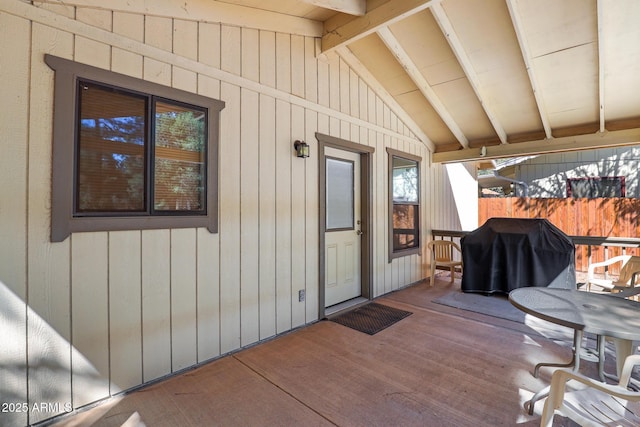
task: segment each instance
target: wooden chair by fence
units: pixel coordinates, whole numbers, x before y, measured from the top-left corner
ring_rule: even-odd
[[[455,249],[461,255],[461,249],[456,243],[445,240],[433,240],[428,243],[428,247],[431,253],[430,272],[430,286],[434,285],[435,273],[436,267],[443,267],[450,270],[450,282],[453,284],[455,268],[458,267],[462,268],[463,264],[461,260],[459,261],[455,259]]]

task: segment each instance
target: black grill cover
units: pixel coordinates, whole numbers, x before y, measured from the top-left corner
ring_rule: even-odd
[[[516,288],[536,286],[541,287],[554,287],[576,289],[575,268],[575,249],[571,239],[546,219],[500,218],[491,218],[483,225],[461,239],[461,244],[463,263],[463,274],[461,288],[463,292],[476,292],[488,294],[498,292],[507,293]]]

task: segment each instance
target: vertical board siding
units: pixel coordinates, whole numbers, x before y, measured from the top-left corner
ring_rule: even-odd
[[[282,150],[283,155],[288,151],[288,158],[290,162],[289,171],[281,175],[283,180],[288,178],[289,204],[289,223],[288,244],[290,252],[288,262],[282,264],[289,268],[291,279],[287,286],[283,286],[278,298],[282,307],[289,306],[282,314],[279,324],[280,329],[295,327],[302,325],[306,322],[306,312],[305,305],[316,303],[317,308],[317,296],[313,291],[308,289],[308,282],[305,273],[311,264],[317,264],[317,262],[308,262],[307,257],[310,245],[307,240],[308,220],[312,215],[308,215],[306,211],[305,200],[308,200],[307,189],[308,179],[306,175],[307,167],[317,163],[309,158],[303,159],[292,156],[292,140],[299,138],[310,144],[310,152],[317,153],[317,148],[313,151],[312,145],[317,147],[315,136],[309,135],[305,126],[306,122],[305,111],[297,106],[290,106],[280,101],[279,108],[283,113],[283,119],[279,121],[283,144],[288,150]],[[299,301],[299,294],[303,290],[305,294],[305,301]],[[289,126],[290,131],[285,130]]]
[[[28,380],[28,402],[71,401],[71,329],[70,240],[55,245],[50,243],[50,226],[51,146],[52,122],[40,118],[53,116],[53,75],[42,59],[45,52],[69,59],[73,54],[73,35],[34,22],[31,29],[31,71],[31,76],[28,105],[29,118],[26,124],[28,128],[28,163],[38,167],[28,167],[27,212],[28,313],[27,338],[29,375]],[[29,422],[34,423],[57,414],[47,411],[29,414]],[[20,78],[21,72],[17,71],[10,82]],[[4,179],[13,181],[13,176],[3,175]],[[41,369],[51,365],[54,369]],[[4,169],[0,173],[8,172]]]
[[[196,302],[196,233],[194,229],[175,229],[170,231],[170,290],[171,310],[170,315],[171,321],[172,373],[197,363]]]
[[[220,304],[219,259],[219,238],[217,234],[212,234],[204,229],[198,229],[197,240],[197,274],[196,278],[197,288],[197,338],[198,362],[204,362],[220,355],[220,323],[219,308]]]
[[[0,328],[3,332],[3,348],[0,352],[0,384],[4,384],[5,392],[3,402],[26,402],[28,398],[27,393],[27,371],[24,362],[27,357],[27,307],[26,300],[27,218],[26,196],[27,192],[28,136],[28,111],[30,47],[30,26],[27,20],[0,13],[0,39],[15,40],[13,44],[0,44],[0,58],[15,65],[18,76],[11,75],[7,67],[0,67],[0,90],[6,103],[13,107],[0,114],[0,127],[3,133],[2,138],[13,142],[8,146],[2,146],[2,155],[0,155],[0,169],[11,178],[11,184],[0,187]],[[14,411],[10,412],[1,411],[0,416],[0,425],[27,424],[27,414]]]
[[[318,102],[318,90],[319,68],[318,62],[316,59],[316,44],[321,41],[306,37],[304,40],[304,96],[308,101],[316,103]]]
[[[198,61],[203,64],[218,69],[220,68],[221,56],[221,24],[207,23],[201,22],[198,27],[199,34],[198,47]]]
[[[141,257],[142,263],[142,328],[143,350],[143,378],[145,382],[151,381],[171,373],[171,330],[170,311],[171,307],[170,272],[170,230],[143,230],[142,235]]]
[[[269,148],[273,147],[275,155],[275,176],[274,189],[276,194],[274,200],[275,218],[275,251],[274,255],[275,281],[273,288],[269,288],[270,296],[261,283],[261,307],[264,299],[266,303],[267,314],[274,317],[275,321],[273,332],[281,333],[292,328],[292,293],[297,288],[292,281],[292,256],[296,252],[292,252],[293,236],[296,236],[295,241],[304,234],[304,228],[300,229],[300,234],[292,234],[292,216],[294,212],[292,197],[304,186],[292,185],[292,169],[303,165],[296,165],[298,159],[292,156],[293,149],[292,134],[302,139],[303,133],[293,127],[291,108],[290,104],[270,99],[265,99],[261,107],[261,133],[267,140],[265,146]],[[261,330],[265,329],[261,320]],[[305,250],[298,245],[298,249]],[[275,295],[275,301],[271,298]]]
[[[388,170],[386,148],[390,147],[423,157],[423,239],[453,203],[438,186],[446,186],[443,170],[432,171],[427,150],[370,87],[336,53],[318,60],[319,39],[191,20],[42,3],[38,13],[50,13],[52,18],[42,23],[0,12],[0,54],[13,59],[11,68],[0,68],[0,84],[12,103],[5,103],[0,115],[2,152],[12,155],[0,157],[0,175],[14,184],[1,192],[0,198],[16,200],[9,208],[0,210],[0,255],[0,291],[11,297],[1,299],[3,311],[13,313],[11,364],[28,363],[0,386],[14,390],[17,401],[71,403],[78,408],[319,319],[320,290],[319,275],[319,175],[317,131],[376,148],[372,161],[372,294],[373,298],[423,279],[426,269],[423,257],[416,255],[388,262]],[[219,139],[219,234],[192,229],[75,233],[62,243],[49,243],[53,72],[43,62],[45,52],[224,101]],[[52,411],[0,419],[2,425],[26,425],[60,414]],[[310,144],[311,158],[295,158],[293,142],[299,138]],[[99,41],[103,31],[111,32],[113,45]],[[305,301],[299,301],[299,291],[305,291]],[[83,25],[67,26],[74,19]]]
[[[291,82],[292,78],[291,61],[291,35],[280,33],[276,33],[275,58],[275,64],[276,88],[287,93],[291,93]]]
[[[197,229],[197,271],[196,275],[197,291],[197,342],[198,362],[203,362],[217,357],[221,354],[220,331],[220,245],[219,234],[212,234],[204,229]],[[220,24],[214,24],[200,23],[198,29],[199,38],[198,49],[198,58],[200,62],[213,67],[220,68]],[[198,83],[198,93],[220,100],[220,80],[199,74]]]
[[[173,35],[172,39],[173,43],[173,52],[181,56],[194,60],[198,60],[198,23],[194,21],[187,21],[179,19],[173,19]]]
[[[241,343],[240,289],[241,261],[240,257],[241,249],[240,237],[241,229],[240,219],[241,215],[240,187],[241,177],[240,141],[241,135],[241,91],[239,87],[223,82],[221,86],[221,97],[227,104],[222,113],[220,145],[219,149],[221,162],[219,167],[220,239],[221,248],[220,273],[221,350],[224,354],[240,347]],[[237,75],[241,74],[240,35],[240,28],[221,26],[221,69]]]
[[[295,288],[293,297],[294,307],[291,326],[295,327],[318,320],[319,315],[318,311],[319,301],[319,267],[318,263],[320,250],[319,243],[319,190],[318,179],[319,173],[317,161],[305,161],[304,168],[304,174],[305,214],[304,218],[305,230],[304,234],[293,234],[304,240],[304,259],[302,253],[292,252],[292,263],[304,264],[304,272],[305,276],[304,285],[306,297],[306,304],[297,302]],[[304,119],[306,140],[310,147],[310,153],[318,153],[318,144],[314,133],[321,129],[319,117],[320,115],[312,111],[308,111]],[[292,114],[292,124],[301,122],[303,118],[296,114]],[[293,111],[298,111],[294,106]],[[299,209],[303,207],[298,204]]]
[[[108,245],[109,257],[108,273],[109,281],[109,345],[110,355],[109,359],[110,369],[110,389],[111,395],[138,385],[142,382],[142,323],[141,300],[142,290],[140,257],[141,253],[141,233],[137,231],[123,231],[121,232],[110,232]]]
[[[241,75],[246,78],[256,82],[259,81],[260,68],[259,45],[259,31],[257,30],[243,28],[241,31]]]
[[[291,94],[303,98],[305,97],[306,76],[305,69],[305,39],[303,36],[293,35],[291,37]]]
[[[257,150],[258,129],[254,124],[258,122],[259,114],[259,97],[257,93],[242,89],[241,94],[241,119],[242,123],[240,131],[240,271],[241,346],[245,346],[257,341],[259,337],[258,325],[260,321],[259,293],[262,267],[260,256],[260,247],[263,243],[268,246],[268,237],[262,235],[261,218],[262,213],[260,191],[263,185],[259,178],[259,174],[262,170],[259,166],[259,156],[262,150]],[[265,231],[270,227],[265,226]]]
[[[110,395],[108,379],[110,377],[109,360],[108,263],[108,232],[99,233],[76,233],[71,238],[71,304],[72,326],[72,343],[73,349],[71,361],[72,365],[73,402],[80,407]]]
[[[275,335],[276,331],[276,220],[276,205],[281,189],[276,186],[276,140],[275,129],[276,107],[272,98],[265,96],[261,96],[258,105],[259,111],[253,127],[257,133],[258,149],[256,150],[255,141],[251,148],[259,158],[256,162],[256,169],[253,179],[249,184],[258,191],[258,213],[255,217],[258,228],[253,235],[253,244],[258,252],[258,282],[254,291],[256,302],[259,307],[258,323],[253,323],[250,327],[254,329],[257,339],[262,339]]]
[[[238,142],[240,138],[240,88],[222,82],[221,97],[227,104],[222,113],[222,121],[225,125],[221,126],[219,178],[220,216],[220,289],[221,340],[221,352],[226,353],[240,347],[240,219],[241,212],[240,201],[240,148]]]

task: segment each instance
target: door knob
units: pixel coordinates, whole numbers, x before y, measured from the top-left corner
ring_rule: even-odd
[[[364,233],[360,230],[356,230],[357,235],[359,236],[363,234]]]

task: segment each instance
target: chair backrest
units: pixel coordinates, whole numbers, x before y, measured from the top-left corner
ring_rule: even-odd
[[[618,281],[621,283],[630,283],[631,280],[635,278],[634,276],[638,273],[640,273],[640,256],[631,256],[627,262],[621,267]],[[636,284],[631,283],[632,286]]]
[[[436,261],[452,261],[454,257],[454,247],[458,252],[462,252],[460,248],[455,242],[444,240],[435,240],[428,243],[428,247],[431,249],[432,255],[432,259]]]
[[[553,417],[555,413],[567,417],[583,426],[640,426],[640,392],[628,390],[628,386],[634,367],[640,363],[640,355],[631,355],[625,359],[618,385],[607,384],[567,369],[557,369],[552,376],[549,395],[545,403],[540,423],[540,427],[551,427],[553,423]],[[582,384],[582,387],[572,387],[573,391],[566,390],[566,384],[570,379]]]

